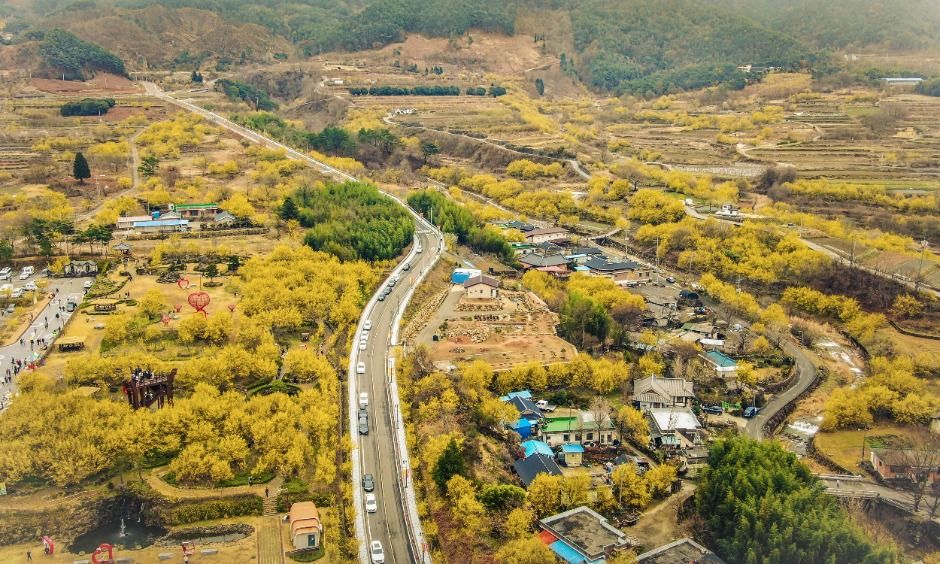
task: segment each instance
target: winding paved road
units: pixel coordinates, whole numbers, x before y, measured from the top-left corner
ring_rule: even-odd
[[[383,544],[386,563],[430,562],[430,557],[424,553],[425,544],[410,475],[410,467],[392,362],[401,317],[415,289],[443,252],[443,235],[394,196],[389,195],[414,215],[417,231],[411,254],[396,267],[391,276],[399,275],[401,279],[387,298],[380,302],[377,297],[387,282],[382,285],[365,308],[359,323],[350,355],[348,386],[348,423],[353,444],[352,457],[352,473],[356,534],[359,544],[359,561],[370,562],[368,543],[377,539]],[[256,132],[238,125],[215,113],[165,93],[155,84],[142,81],[147,95],[175,104],[249,140],[271,148],[283,149],[289,157],[304,162],[324,174],[341,180],[358,181],[355,177]],[[378,501],[378,512],[366,514],[361,478],[365,474],[373,474],[376,482],[375,491]],[[370,431],[368,435],[358,435],[358,398],[361,391],[369,394]],[[358,336],[366,319],[372,319],[372,331],[365,351],[358,350]],[[361,361],[366,364],[366,374],[357,374],[357,364]],[[404,263],[411,263],[408,271],[403,270]],[[421,254],[416,252],[419,245],[422,249]]]
[[[774,395],[771,400],[764,405],[755,417],[748,420],[745,427],[747,435],[758,440],[763,439],[763,429],[765,424],[790,402],[799,396],[815,382],[818,376],[814,363],[805,349],[788,338],[782,338],[779,344],[786,354],[794,359],[797,372],[797,379],[789,388]]]

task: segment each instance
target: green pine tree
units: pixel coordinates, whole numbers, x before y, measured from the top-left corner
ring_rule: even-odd
[[[433,470],[433,479],[440,489],[444,490],[448,481],[455,475],[465,475],[467,471],[466,466],[462,450],[455,440],[451,439],[447,446],[439,458]]]
[[[286,197],[279,211],[279,216],[284,220],[296,220],[299,216],[298,206],[292,197]]]
[[[84,180],[91,177],[90,167],[86,159],[81,152],[75,154],[73,165],[73,176],[80,184],[84,184]]]

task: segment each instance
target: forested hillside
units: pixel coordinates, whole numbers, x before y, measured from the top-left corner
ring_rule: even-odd
[[[940,47],[940,0],[838,0],[822,3],[811,0],[550,0],[294,0],[290,2],[234,0],[86,0],[65,5],[53,0],[36,0],[31,11],[19,10],[9,13],[8,29],[22,32],[16,40],[26,40],[30,29],[48,30],[59,26],[122,57],[131,67],[190,68],[213,64],[222,71],[232,65],[330,52],[371,49],[403,40],[411,32],[437,37],[456,37],[474,30],[513,34],[517,17],[550,12],[571,21],[570,37],[552,38],[556,44],[572,44],[571,52],[557,53],[563,70],[597,90],[650,96],[718,84],[741,88],[745,77],[736,67],[747,64],[809,70],[831,61],[837,50],[891,49],[904,50]]]
[[[937,47],[940,43],[940,0],[828,0],[824,3],[816,0],[713,0],[714,3],[813,45],[828,48],[864,50],[873,47],[897,50],[913,50]]]
[[[121,75],[125,74],[124,64],[121,59],[97,45],[80,39],[73,34],[60,29],[54,29],[44,35],[39,51],[45,65],[51,68],[56,74],[60,73],[69,80],[84,79],[88,73],[100,71]]]
[[[684,90],[722,83],[742,86],[743,75],[734,68],[739,65],[750,64],[792,68],[810,64],[814,58],[812,52],[795,39],[709,5],[689,0],[663,0],[655,3],[644,0],[588,0],[572,11],[575,46],[584,59],[579,66],[582,79],[597,88],[642,93],[660,94],[676,89]]]

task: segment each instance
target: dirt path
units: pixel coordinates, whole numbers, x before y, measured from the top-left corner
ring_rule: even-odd
[[[60,495],[65,492],[60,488],[52,487],[54,488],[46,488],[39,492],[32,494],[21,496],[4,496],[0,497],[0,510],[31,511],[41,511],[67,503],[75,500],[93,496],[93,492],[89,491],[84,491],[68,495]]]
[[[147,483],[156,491],[165,497],[171,499],[189,499],[230,497],[247,494],[253,494],[264,498],[266,487],[271,495],[275,495],[283,483],[283,477],[277,476],[268,483],[249,486],[241,486],[221,488],[181,488],[168,484],[161,479],[156,472],[149,472],[144,477]]]
[[[258,535],[258,564],[280,564],[284,562],[284,549],[282,539],[280,522],[278,516],[271,516],[263,518]]]
[[[644,541],[644,546],[651,547],[658,546],[687,535],[682,531],[678,519],[678,508],[695,492],[696,484],[683,480],[681,491],[642,513],[639,522],[633,527],[628,530],[629,534]]]
[[[127,195],[138,189],[140,185],[140,181],[138,169],[140,162],[140,157],[136,141],[146,128],[142,128],[126,140],[131,148],[131,166],[132,186],[122,191],[116,192],[106,196],[102,201],[91,209],[76,218],[80,220],[90,220],[103,208],[106,203],[112,199]]]

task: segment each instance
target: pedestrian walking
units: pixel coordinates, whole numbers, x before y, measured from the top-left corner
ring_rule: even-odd
[[[26,554],[28,563],[32,561],[31,551],[27,551]]]
[[[269,495],[269,490],[266,486],[265,488],[265,497],[268,497]]]

